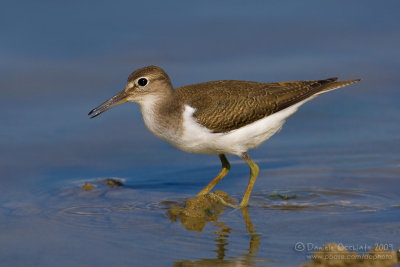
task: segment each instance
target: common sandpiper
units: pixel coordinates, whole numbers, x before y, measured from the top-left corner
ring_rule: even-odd
[[[280,130],[287,118],[295,113],[301,105],[321,94],[359,81],[360,79],[340,81],[335,78],[331,78],[319,80],[268,83],[234,80],[220,80],[188,85],[174,89],[167,73],[158,66],[148,66],[137,70],[130,74],[125,89],[91,111],[88,115],[93,118],[113,107],[125,102],[133,102],[138,103],[146,126],[157,137],[186,152],[208,154],[218,154],[223,167],[219,173],[198,195],[208,194],[214,187],[230,170],[230,165],[225,154],[239,156],[250,166],[250,177],[246,191],[238,207],[242,208],[248,205],[251,193],[259,172],[259,167],[249,156],[248,151],[257,147]]]

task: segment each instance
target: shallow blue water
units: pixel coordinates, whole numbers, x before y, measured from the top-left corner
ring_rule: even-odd
[[[155,1],[150,3],[127,1],[97,2],[39,3],[26,1],[6,4],[0,11],[0,212],[0,264],[7,266],[135,265],[140,266],[167,266],[183,264],[241,264],[265,266],[292,266],[307,262],[312,249],[297,251],[293,248],[299,242],[317,247],[329,242],[356,245],[388,244],[395,250],[399,247],[400,126],[399,85],[400,54],[399,3],[395,1],[380,3],[372,1],[355,2],[339,1],[328,3],[318,1],[274,3],[229,1],[192,3]],[[186,154],[153,137],[144,126],[138,107],[134,104],[122,105],[92,120],[87,119],[87,112],[122,89],[130,71],[149,64],[159,65],[168,72],[175,86],[217,79],[237,79],[261,81],[302,80],[338,76],[343,79],[363,78],[360,83],[324,95],[308,103],[287,121],[282,131],[250,154],[262,169],[250,202],[249,214],[255,232],[248,231],[241,212],[228,209],[214,222],[207,223],[201,232],[188,230],[179,222],[171,222],[166,214],[171,205],[181,205],[205,186],[218,171],[220,163],[217,156]],[[248,179],[248,168],[240,159],[231,156],[232,170],[217,188],[240,200]],[[124,179],[124,187],[110,188],[100,184],[99,179],[110,177]],[[79,187],[86,182],[97,184],[99,188],[89,193]],[[287,200],[270,198],[275,194],[298,196]]]

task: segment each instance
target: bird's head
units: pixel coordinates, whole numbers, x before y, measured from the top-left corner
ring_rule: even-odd
[[[154,98],[159,98],[172,91],[172,85],[170,79],[163,69],[156,66],[148,66],[137,70],[130,74],[125,89],[94,109],[90,111],[88,115],[93,118],[110,109],[120,104],[127,102],[135,102],[139,104],[148,101],[154,101]]]

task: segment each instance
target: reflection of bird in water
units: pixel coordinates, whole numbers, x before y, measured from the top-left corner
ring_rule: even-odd
[[[222,168],[220,172],[198,195],[208,194],[219,181],[228,173],[230,166],[225,154],[236,155],[242,158],[250,166],[250,179],[244,195],[239,205],[240,208],[247,206],[253,187],[258,175],[259,168],[246,151],[254,149],[280,130],[287,118],[294,114],[301,105],[321,94],[354,83],[360,80],[338,81],[334,78],[320,80],[271,83],[265,83],[231,80],[224,80],[208,82],[184,86],[174,90],[170,78],[161,68],[154,66],[149,66],[135,71],[129,76],[127,84],[124,90],[90,112],[88,116],[92,118],[117,105],[126,102],[135,102],[139,104],[145,124],[154,135],[182,150],[193,153],[218,154],[222,163]]]
[[[222,214],[226,206],[221,204],[219,197],[230,204],[232,200],[225,192],[219,191],[214,191],[218,198],[213,195],[200,196],[187,200],[184,208],[174,206],[168,211],[168,215],[171,220],[175,222],[179,219],[186,229],[201,232],[207,222],[213,222],[220,230],[215,232],[216,254],[216,258],[195,260],[196,261],[185,260],[174,263],[173,267],[184,266],[256,266],[254,256],[257,255],[258,248],[260,244],[259,235],[254,229],[254,227],[250,219],[248,208],[241,209],[243,218],[250,237],[249,246],[246,250],[248,252],[232,259],[226,259],[227,246],[229,246],[229,238],[232,229],[225,223],[219,221],[218,216]]]
[[[235,203],[234,199],[230,198],[228,194],[222,191],[215,191],[215,193],[213,194],[198,196],[194,198],[190,198],[186,200],[184,208],[176,206],[171,207],[168,212],[168,215],[171,221],[176,221],[179,219],[183,226],[184,225],[187,230],[202,231],[207,222],[218,222],[218,215],[222,214],[226,206],[222,203]]]

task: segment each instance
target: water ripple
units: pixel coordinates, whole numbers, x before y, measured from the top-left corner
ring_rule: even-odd
[[[267,191],[260,192],[253,195],[252,204],[254,206],[267,209],[288,210],[294,210],[305,209],[311,211],[322,211],[339,213],[340,212],[373,212],[390,208],[390,200],[386,197],[368,193],[360,190],[354,190],[339,188],[293,188],[281,190]]]

